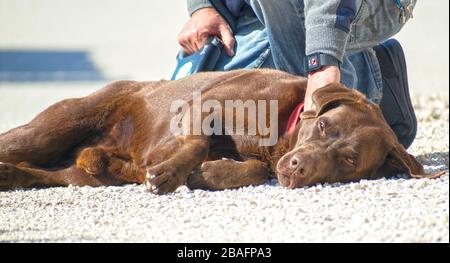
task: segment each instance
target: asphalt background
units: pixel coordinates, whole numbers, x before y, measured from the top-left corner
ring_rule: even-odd
[[[186,1],[174,0],[157,1],[145,0],[63,0],[41,0],[37,1],[23,0],[0,0],[0,49],[69,49],[90,51],[95,62],[108,78],[112,80],[124,78],[142,80],[169,78],[174,68],[175,57],[179,49],[176,41],[177,35],[187,19]],[[448,96],[449,76],[449,0],[419,0],[414,13],[414,17],[396,37],[400,40],[405,49],[409,71],[410,85],[413,92],[421,94],[439,93]]]

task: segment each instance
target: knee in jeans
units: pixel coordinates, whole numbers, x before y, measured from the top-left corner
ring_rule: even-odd
[[[278,1],[270,0],[247,0],[247,3],[251,5],[252,7],[256,6],[261,7],[266,7],[264,8],[276,6],[281,4],[285,4],[287,1]],[[288,1],[296,3],[297,5],[301,0],[288,0]],[[270,11],[270,9],[265,9],[266,11]]]
[[[406,125],[402,125],[399,127],[393,127],[393,129],[397,136],[399,141],[405,148],[405,149],[409,148],[412,144],[416,136],[417,132],[417,127],[418,125],[416,120],[414,119],[410,119],[412,120],[407,120],[407,121]]]

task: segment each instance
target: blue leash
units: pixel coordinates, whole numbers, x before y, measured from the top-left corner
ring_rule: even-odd
[[[400,10],[401,11],[400,18],[400,23],[404,24],[409,18],[413,18],[413,10],[416,0],[397,0],[395,1],[397,6]]]

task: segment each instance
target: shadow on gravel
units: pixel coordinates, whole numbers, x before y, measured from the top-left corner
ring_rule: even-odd
[[[449,166],[449,152],[432,152],[434,153],[429,153],[417,156],[417,158],[423,165],[434,166],[440,166],[445,165],[447,170]]]
[[[425,171],[430,174],[445,171],[448,175],[449,169],[449,152],[432,152],[434,153],[429,153],[417,156],[417,160],[423,165],[424,165]]]

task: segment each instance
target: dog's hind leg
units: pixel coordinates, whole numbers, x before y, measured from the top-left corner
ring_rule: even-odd
[[[14,166],[13,164],[0,163],[0,190],[8,190],[16,188],[29,188],[35,186],[66,186],[70,185],[81,186],[93,186],[112,185],[119,184],[119,181],[106,176],[93,176],[88,174],[84,171],[75,167],[75,166],[57,170],[47,170],[35,168]]]
[[[122,81],[111,84],[99,91],[84,98],[68,99],[59,102],[49,107],[38,115],[29,123],[18,127],[0,135],[0,162],[15,164],[22,162],[27,162],[36,166],[43,167],[57,166],[61,159],[67,158],[66,154],[73,150],[79,144],[84,142],[91,137],[100,135],[106,124],[108,118],[115,109],[116,98],[124,97],[131,92],[130,89],[134,84],[134,82]]]
[[[92,134],[96,128],[95,117],[99,113],[93,111],[85,99],[69,99],[55,104],[41,113],[28,124],[18,127],[0,135],[0,161],[6,163],[17,164],[21,162],[27,162],[37,166],[50,166],[65,157],[65,154]]]
[[[93,172],[92,167],[78,167],[79,163],[67,168],[62,168],[53,170],[34,167],[27,163],[23,162],[17,165],[5,163],[0,163],[0,190],[7,190],[17,188],[28,188],[36,186],[66,186],[70,185],[79,186],[101,186],[122,185],[128,183],[143,183],[146,175],[146,169],[135,165],[132,161],[124,160],[113,157],[108,157],[102,171],[98,170]]]
[[[112,111],[112,106],[107,107],[102,105],[98,105],[98,101],[89,97],[76,99],[67,99],[52,105],[37,116],[30,123],[18,127],[0,135],[0,162],[16,164],[22,162],[27,162],[40,167],[51,167],[62,160],[67,158],[69,153],[74,150],[76,146],[84,142],[90,138],[101,133],[105,126],[105,122]]]
[[[96,174],[86,171],[86,167],[80,168],[75,164],[67,168],[53,169],[43,169],[29,166],[28,164],[23,163],[16,165],[5,163],[0,163],[0,190],[7,190],[17,188],[28,188],[36,186],[66,186],[70,185],[79,186],[93,186],[91,187],[104,186],[121,185],[129,183],[144,183],[146,176],[146,171],[145,167],[138,167],[133,162],[112,157],[108,161],[105,170]]]

